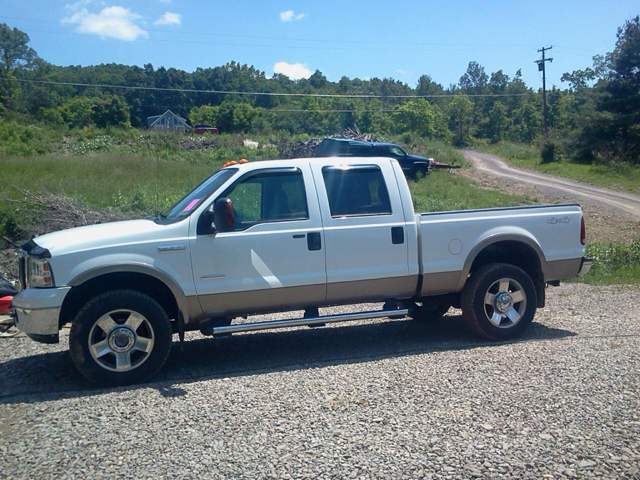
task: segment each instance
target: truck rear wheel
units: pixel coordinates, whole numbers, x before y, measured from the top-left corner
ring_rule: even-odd
[[[93,382],[102,385],[124,385],[142,381],[155,374],[164,364],[170,352],[172,340],[172,331],[169,319],[163,308],[151,296],[132,290],[116,290],[101,294],[88,302],[79,312],[73,322],[70,333],[70,352],[73,362],[82,375]]]
[[[463,319],[470,329],[479,335],[492,340],[505,340],[513,338],[522,333],[533,320],[536,310],[537,302],[535,286],[527,273],[520,268],[509,264],[492,264],[480,268],[473,273],[463,291],[461,304],[463,312]]]

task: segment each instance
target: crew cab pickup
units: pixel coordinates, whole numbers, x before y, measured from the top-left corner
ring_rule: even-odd
[[[36,341],[56,343],[62,326],[71,322],[69,339],[71,356],[77,368],[86,378],[101,384],[135,383],[156,373],[168,358],[173,336],[192,329],[213,335],[382,317],[408,316],[416,320],[440,319],[452,306],[461,307],[465,323],[476,333],[488,339],[503,340],[517,336],[532,322],[536,309],[544,306],[546,285],[587,272],[592,262],[584,256],[584,222],[579,205],[534,206],[415,214],[407,182],[395,158],[320,158],[267,161],[232,165],[214,173],[165,213],[149,219],[102,224],[61,231],[33,238],[22,246],[20,265],[22,290],[13,301],[17,327]],[[319,316],[318,307],[384,301],[382,310],[343,315]],[[305,310],[297,319],[253,322],[242,318],[256,313]]]

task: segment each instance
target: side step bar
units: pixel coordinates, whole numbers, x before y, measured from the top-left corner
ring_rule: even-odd
[[[286,320],[269,321],[222,326],[213,328],[213,335],[254,331],[301,326],[352,321],[385,317],[395,317],[408,315],[410,309],[400,309],[366,312],[336,315],[324,316]]]

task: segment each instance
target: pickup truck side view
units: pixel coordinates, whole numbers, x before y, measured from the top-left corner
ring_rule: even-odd
[[[374,318],[408,316],[420,321],[440,318],[453,306],[462,308],[464,322],[474,333],[491,340],[507,340],[521,334],[533,320],[537,308],[545,307],[545,286],[588,272],[592,261],[584,256],[584,222],[579,205],[553,205],[415,214],[408,186],[399,163],[392,158],[353,157],[263,161],[232,165],[213,174],[169,210],[153,219],[125,221],[77,228],[35,237],[22,246],[19,269],[22,290],[13,300],[17,327],[38,342],[57,343],[61,327],[70,322],[69,348],[74,364],[87,379],[103,385],[139,383],[157,372],[168,359],[174,333],[183,341],[185,331],[196,330],[212,335]],[[318,307],[384,301],[383,310],[342,315],[319,316]],[[305,316],[291,320],[233,323],[236,318],[258,313],[303,310]]]

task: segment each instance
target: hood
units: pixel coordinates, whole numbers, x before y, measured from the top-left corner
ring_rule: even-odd
[[[429,158],[415,155],[407,155],[407,158],[411,161],[413,162],[420,161],[427,163],[429,163],[433,161],[433,158]]]
[[[33,240],[37,245],[46,249],[54,256],[70,253],[133,243],[146,242],[166,238],[167,232],[167,227],[156,223],[151,220],[132,220],[93,225],[69,229],[51,233],[36,237]]]

